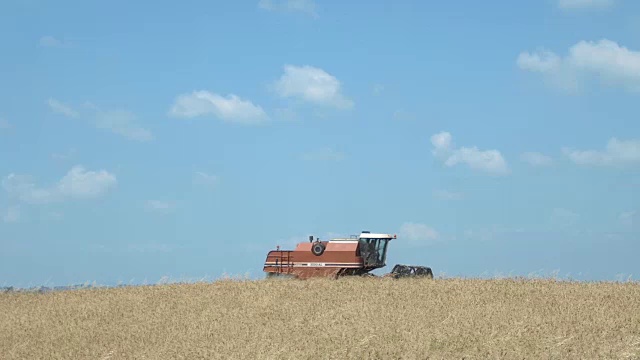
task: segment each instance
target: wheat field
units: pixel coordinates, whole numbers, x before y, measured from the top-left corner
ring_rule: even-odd
[[[231,279],[202,283],[77,290],[46,293],[0,293],[0,359],[377,359],[640,359],[640,284],[636,282],[587,283],[541,279],[414,279],[345,278],[337,280],[247,280]]]

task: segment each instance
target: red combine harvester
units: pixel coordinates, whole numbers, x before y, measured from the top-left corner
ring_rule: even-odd
[[[321,241],[310,236],[308,243],[304,242],[298,243],[295,250],[282,250],[278,247],[268,253],[263,270],[267,273],[267,277],[274,277],[278,276],[305,279],[316,277],[324,277],[337,278],[343,276],[375,276],[369,272],[385,266],[388,244],[391,240],[396,239],[396,235],[384,234],[374,234],[364,230],[360,235],[353,235],[349,238],[336,238],[325,241]],[[412,266],[399,264],[394,266],[392,272],[385,275],[393,278],[423,276],[433,279],[433,274],[431,268],[423,266]]]

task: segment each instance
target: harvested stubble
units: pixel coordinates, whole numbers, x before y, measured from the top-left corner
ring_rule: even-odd
[[[399,279],[346,278],[338,280],[278,280],[244,281],[228,280],[205,283],[72,291],[42,294],[18,293],[0,294],[0,357],[4,359],[188,359],[207,358],[230,359],[472,359],[504,358],[607,359],[640,358],[640,283],[587,283],[547,280],[501,279]]]

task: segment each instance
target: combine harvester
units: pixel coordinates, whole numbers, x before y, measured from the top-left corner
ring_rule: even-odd
[[[392,239],[396,239],[396,235],[384,234],[375,234],[363,230],[360,235],[353,235],[349,238],[335,238],[328,241],[321,241],[310,236],[308,243],[304,242],[298,243],[295,250],[282,250],[278,247],[268,253],[263,270],[267,273],[267,277],[289,277],[303,279],[318,277],[338,278],[344,276],[374,276],[370,271],[386,266],[386,256],[388,244]],[[431,268],[423,266],[413,266],[397,264],[385,277],[423,277],[434,278]]]

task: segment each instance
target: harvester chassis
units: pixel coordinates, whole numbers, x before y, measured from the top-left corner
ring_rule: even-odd
[[[406,278],[426,278],[433,279],[433,273],[431,267],[421,266],[417,266],[398,264],[396,264],[390,273],[385,274],[381,277],[387,277],[395,279]],[[378,278],[378,276],[366,270],[360,269],[342,269],[336,274],[335,278],[355,276]],[[284,273],[267,273],[267,278],[297,278],[293,275]]]
[[[264,269],[268,277],[308,279],[314,277],[338,278],[347,276],[378,277],[371,271],[384,267],[388,242],[397,237],[395,235],[364,231],[359,235],[353,235],[349,238],[333,238],[328,241],[321,241],[309,235],[309,242],[299,242],[294,250],[281,250],[278,245],[275,250],[269,251],[265,260]],[[430,267],[399,264],[395,264],[391,272],[381,276],[396,279],[409,277],[414,278],[428,278],[433,279],[433,273]]]

